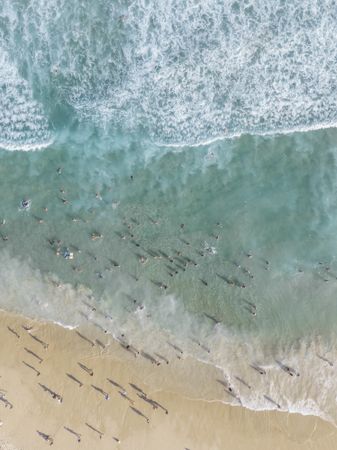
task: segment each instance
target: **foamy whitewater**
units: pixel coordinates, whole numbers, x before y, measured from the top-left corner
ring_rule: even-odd
[[[219,399],[227,385],[228,402],[254,409],[274,409],[318,415],[336,423],[337,305],[335,293],[337,282],[337,135],[336,44],[337,18],[334,2],[264,1],[239,2],[176,0],[109,2],[27,0],[23,2],[4,0],[0,4],[0,308],[72,327],[90,323],[156,358],[192,357],[224,370]]]

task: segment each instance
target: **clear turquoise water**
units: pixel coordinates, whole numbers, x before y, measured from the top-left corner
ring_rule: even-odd
[[[336,421],[334,368],[319,357],[334,361],[336,336],[337,241],[336,110],[334,31],[337,23],[330,4],[267,2],[195,2],[88,2],[39,1],[4,2],[0,6],[0,222],[0,255],[1,307],[72,326],[83,323],[84,301],[98,304],[108,317],[101,317],[99,324],[115,335],[126,334],[129,342],[153,354],[157,351],[175,357],[167,341],[175,342],[185,353],[221,368],[246,407],[258,409],[275,407],[264,395],[272,397],[286,410],[318,414]],[[276,364],[280,360],[302,374],[292,379]],[[255,363],[268,370],[266,382],[248,366]],[[235,376],[249,380],[256,389],[246,392]],[[28,211],[19,207],[23,198],[31,201]],[[64,256],[66,249],[75,257],[69,261]],[[92,241],[93,232],[103,237]]]

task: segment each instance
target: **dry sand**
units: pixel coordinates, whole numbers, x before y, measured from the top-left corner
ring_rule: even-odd
[[[0,400],[0,449],[35,450],[49,448],[49,443],[37,434],[37,430],[51,437],[53,450],[83,449],[168,450],[226,450],[278,450],[337,449],[337,429],[319,418],[279,412],[255,412],[239,407],[226,405],[213,399],[220,398],[226,399],[226,394],[216,380],[221,374],[207,366],[177,357],[171,358],[170,363],[157,366],[142,356],[135,357],[106,335],[92,328],[78,330],[93,342],[97,337],[105,346],[105,350],[96,343],[92,345],[72,330],[68,330],[53,324],[46,324],[4,312],[0,312],[0,389],[2,396],[12,404],[12,409]],[[133,383],[162,406],[155,409],[137,395],[137,391],[128,384]],[[121,396],[119,389],[108,382],[106,378],[110,378],[122,386],[130,400]],[[37,383],[47,387],[63,398],[61,403]],[[92,376],[78,366],[78,361],[94,371]],[[108,400],[90,385],[100,388],[110,396]],[[70,373],[84,385],[79,385],[65,374]],[[74,430],[80,437],[80,443],[75,435],[67,431],[64,426]],[[48,345],[47,349],[30,335],[32,334]],[[24,348],[36,353],[42,359],[42,363]],[[40,375],[26,365],[22,361],[36,368]],[[132,410],[131,406],[142,412],[143,417]],[[95,428],[98,432],[88,427],[86,423]],[[23,327],[32,327],[28,332]],[[16,336],[8,327],[20,336]]]

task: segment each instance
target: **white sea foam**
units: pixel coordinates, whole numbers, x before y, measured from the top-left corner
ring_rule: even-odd
[[[27,68],[43,91],[55,90],[58,99],[72,105],[80,116],[95,121],[104,127],[119,126],[126,130],[142,128],[157,142],[173,145],[199,145],[245,133],[264,134],[302,131],[335,126],[337,119],[337,97],[335,82],[337,76],[335,36],[337,25],[334,2],[330,0],[318,1],[246,0],[240,3],[236,1],[206,0],[202,2],[170,0],[150,1],[137,0],[111,4],[104,1],[71,3],[61,0],[28,0],[29,7],[4,0],[0,15],[3,19],[0,31],[6,40],[6,47],[20,68]],[[23,34],[18,47],[17,34],[19,29]]]
[[[42,274],[39,270],[35,270],[29,265],[27,261],[21,261],[15,258],[10,257],[7,252],[0,252],[0,280],[2,288],[0,295],[0,308],[38,319],[47,320],[60,324],[65,327],[72,328],[77,326],[83,322],[83,318],[78,314],[78,307],[81,301],[87,297],[89,291],[82,288],[76,289],[68,284],[61,283],[53,276],[48,277]]]
[[[51,133],[48,124],[48,122],[43,113],[41,106],[33,99],[33,95],[28,82],[21,77],[4,49],[0,45],[0,147],[9,150],[17,150],[26,151],[39,149],[48,146],[52,141]]]
[[[127,314],[119,312],[120,295],[128,290],[127,278],[121,275],[114,284],[116,291],[113,297],[95,301],[89,290],[79,287],[75,288],[67,284],[61,284],[51,276],[44,276],[37,270],[33,270],[27,262],[20,261],[3,252],[0,255],[0,280],[2,288],[0,298],[0,307],[31,317],[48,320],[70,329],[82,324],[94,323],[117,338],[123,333],[130,344],[153,355],[157,353],[164,355],[170,360],[180,357],[185,358],[189,356],[206,364],[217,367],[223,371],[223,378],[234,391],[242,406],[255,410],[264,410],[277,409],[276,403],[280,405],[280,410],[320,416],[332,422],[337,423],[335,404],[336,383],[333,368],[327,361],[337,361],[337,355],[333,349],[333,339],[330,347],[320,337],[312,337],[292,346],[269,348],[267,342],[263,342],[259,336],[249,335],[233,335],[223,324],[211,327],[185,311],[182,302],[172,295],[156,296],[150,288],[143,287],[143,293],[147,299],[145,307],[141,310],[136,308]],[[224,392],[223,387],[219,382],[218,399],[233,404],[240,403]],[[277,364],[278,359],[299,372],[300,376],[291,377]],[[260,364],[266,371],[266,375],[261,375],[249,366],[253,363]],[[204,382],[217,386],[217,380],[208,378]],[[237,377],[249,384],[253,388],[249,389]],[[124,293],[122,304],[127,306]],[[181,347],[183,354],[176,349]],[[89,304],[97,308],[92,309]]]

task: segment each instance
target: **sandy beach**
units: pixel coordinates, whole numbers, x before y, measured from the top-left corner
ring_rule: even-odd
[[[108,449],[145,450],[160,449],[166,450],[267,449],[334,449],[337,436],[335,427],[319,418],[279,412],[253,412],[241,407],[230,406],[214,400],[219,394],[217,383],[210,382],[218,375],[216,370],[179,358],[157,366],[141,356],[134,357],[132,353],[104,334],[94,329],[67,330],[57,325],[37,322],[17,315],[1,312],[0,391],[1,449],[35,450],[44,449],[51,445],[56,449]],[[202,397],[208,400],[198,400],[198,386]]]

